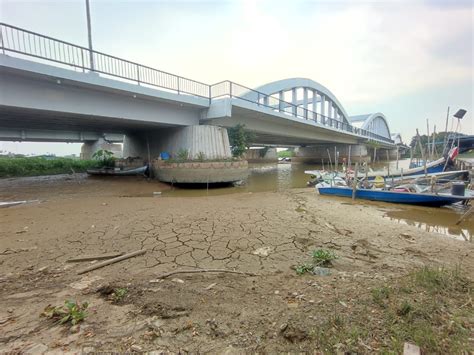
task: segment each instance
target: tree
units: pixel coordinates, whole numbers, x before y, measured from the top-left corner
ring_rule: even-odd
[[[235,157],[241,157],[245,152],[248,148],[250,143],[254,138],[254,134],[245,130],[245,125],[241,124],[237,124],[237,125],[233,127],[228,129],[229,142],[231,147],[232,155]]]

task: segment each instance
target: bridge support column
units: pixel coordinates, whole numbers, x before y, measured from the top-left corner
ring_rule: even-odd
[[[207,125],[197,125],[178,128],[166,128],[154,131],[127,135],[124,140],[124,157],[140,157],[146,161],[158,158],[162,152],[166,152],[173,158],[179,158],[183,160],[210,160],[227,159],[231,158],[230,146],[227,131],[225,128]],[[184,157],[187,152],[187,159]]]
[[[122,145],[120,144],[110,143],[106,141],[102,138],[95,141],[88,141],[84,142],[82,146],[80,155],[81,159],[85,160],[92,159],[94,153],[100,150],[107,150],[112,152],[116,158],[122,158]]]
[[[321,112],[323,123],[322,121],[323,125],[325,122],[326,110],[325,112],[326,106],[326,99],[324,94],[321,94]]]
[[[307,119],[308,119],[308,89],[306,88],[304,88],[303,106],[304,108],[304,118]]]
[[[325,168],[329,163],[329,156],[330,154],[333,165],[335,160],[334,151],[335,146],[338,153],[338,164],[342,163],[344,158],[348,162],[349,154],[349,144],[323,144],[321,145],[306,147],[302,147],[296,148],[292,161],[296,163],[304,163],[317,164],[321,165],[324,161]],[[366,146],[362,144],[351,145],[351,163],[359,162],[370,161],[370,153]],[[328,149],[330,151],[328,156]]]
[[[245,153],[244,158],[250,163],[274,163],[278,162],[278,156],[276,148],[272,148],[266,147],[265,148],[257,149],[248,149]]]
[[[313,97],[312,101],[313,109],[313,119],[316,123],[317,121],[317,111],[318,95],[316,90],[313,90]]]

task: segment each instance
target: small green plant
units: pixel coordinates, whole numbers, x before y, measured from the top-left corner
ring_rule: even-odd
[[[115,157],[113,156],[113,152],[107,150],[101,149],[97,151],[92,155],[92,158],[100,162],[100,165],[104,167],[113,167],[115,164]]]
[[[302,275],[312,270],[316,267],[322,266],[325,267],[331,267],[333,260],[337,259],[337,255],[333,252],[329,250],[322,249],[318,249],[311,252],[312,258],[312,263],[306,263],[296,266],[295,270],[298,275]]]
[[[295,270],[298,275],[302,275],[312,270],[314,266],[311,264],[310,264],[304,263],[306,264],[301,264],[297,266]]]
[[[400,306],[397,310],[397,314],[400,316],[405,316],[409,314],[413,309],[413,307],[409,302],[405,300]]]
[[[126,288],[115,288],[113,292],[110,297],[113,303],[118,303],[124,299],[128,292],[128,289]]]
[[[177,152],[176,156],[178,161],[185,161],[189,159],[189,151],[186,149],[181,149]]]
[[[203,162],[206,158],[206,156],[204,152],[200,151],[196,156],[196,159],[201,162]]]
[[[254,134],[245,130],[245,125],[241,124],[240,124],[228,129],[228,133],[229,141],[231,148],[232,155],[235,157],[241,157],[245,152],[248,148],[252,140],[254,140],[255,136]]]
[[[53,320],[59,324],[63,324],[70,323],[71,325],[75,325],[84,320],[88,315],[85,310],[88,308],[88,301],[81,304],[77,302],[66,300],[64,306],[54,306],[48,305],[40,315]]]
[[[376,288],[372,289],[371,294],[372,292],[372,298],[374,302],[375,303],[382,307],[385,307],[385,302],[383,302],[389,298],[390,290],[391,289],[386,286]]]
[[[332,265],[332,261],[336,260],[337,258],[336,254],[333,252],[329,250],[321,249],[317,249],[312,252],[312,256],[315,266],[323,266],[327,267]]]

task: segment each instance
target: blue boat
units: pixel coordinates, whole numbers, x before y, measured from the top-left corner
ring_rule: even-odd
[[[407,177],[425,174],[425,169],[424,165],[419,167],[413,168],[402,171],[394,171],[389,173],[388,175],[388,171],[382,171],[378,172],[376,171],[368,173],[368,179],[371,180],[378,176],[394,178]],[[426,174],[431,174],[443,172],[446,164],[446,159],[443,157],[439,159],[426,164]],[[361,178],[364,175],[359,174]]]
[[[459,196],[446,193],[430,194],[432,193],[418,193],[365,189],[357,189],[355,192],[355,198],[360,199],[393,203],[416,205],[435,207],[439,207],[473,199],[474,196]],[[339,186],[320,186],[322,185],[316,187],[321,195],[328,195],[352,198],[353,189],[351,187]]]

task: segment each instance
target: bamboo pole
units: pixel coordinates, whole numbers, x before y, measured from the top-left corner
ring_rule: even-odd
[[[146,253],[146,250],[137,250],[137,251],[130,253],[111,259],[105,261],[91,266],[81,270],[77,272],[78,275],[86,273],[103,267],[111,264],[115,263],[137,256],[142,255]]]
[[[349,145],[348,150],[348,167],[346,168],[350,169],[351,165],[351,145]]]
[[[334,153],[335,161],[334,159],[335,170],[337,173],[338,165],[337,151],[337,147],[335,145],[334,149]]]
[[[467,211],[460,217],[456,223],[456,225],[458,225],[465,219],[470,215],[473,213],[474,213],[474,206],[471,206],[469,210]]]
[[[328,156],[329,158],[330,170],[333,170],[332,166],[332,162],[330,153],[328,147],[327,150]]]
[[[430,136],[429,125],[429,121],[430,120],[426,119],[427,127],[427,159],[430,159]]]
[[[356,161],[355,167],[355,171],[353,180],[352,199],[353,203],[355,201],[357,186],[358,164]]]

